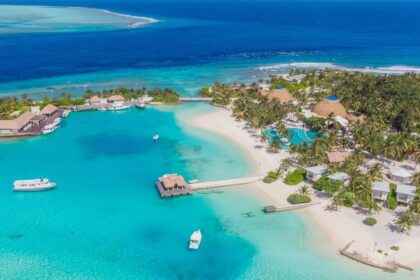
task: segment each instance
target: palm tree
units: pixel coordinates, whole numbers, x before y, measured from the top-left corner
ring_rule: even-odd
[[[309,187],[305,185],[301,187],[298,191],[299,194],[302,195],[309,195],[310,191]]]
[[[414,224],[414,220],[412,214],[408,212],[406,212],[402,214],[398,219],[394,220],[395,225],[402,231],[410,230],[412,225]]]
[[[374,166],[367,171],[366,175],[370,182],[377,181],[379,181],[383,179],[383,175],[381,165],[379,164],[375,164]]]

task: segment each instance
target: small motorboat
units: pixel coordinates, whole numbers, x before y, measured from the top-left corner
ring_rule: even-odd
[[[201,243],[202,237],[202,235],[201,230],[197,230],[193,232],[190,238],[189,247],[189,249],[196,250],[198,249]]]
[[[13,190],[16,191],[41,191],[55,188],[56,187],[56,183],[51,182],[47,179],[45,178],[41,178],[41,179],[21,180],[16,180],[13,184]]]
[[[47,125],[42,129],[42,134],[44,135],[49,134],[53,132],[58,128],[58,124],[56,123],[52,123]]]
[[[146,105],[144,101],[136,101],[135,104],[136,107],[142,109],[143,109],[147,106]]]
[[[157,134],[155,135],[154,135],[152,139],[155,141],[157,141],[159,139],[159,135]]]
[[[62,115],[63,118],[67,118],[71,111],[72,110],[65,110]]]

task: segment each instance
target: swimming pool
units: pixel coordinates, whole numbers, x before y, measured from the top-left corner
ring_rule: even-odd
[[[316,138],[318,136],[316,132],[310,130],[306,130],[298,128],[289,128],[288,131],[290,132],[290,136],[286,137],[291,144],[299,145],[303,143],[304,142],[308,143],[312,143],[312,140]],[[283,136],[277,133],[276,129],[271,128],[264,131],[263,130],[263,134],[267,137],[270,144],[276,142],[278,142],[281,148],[286,149],[289,147],[281,142],[281,138],[283,138]]]

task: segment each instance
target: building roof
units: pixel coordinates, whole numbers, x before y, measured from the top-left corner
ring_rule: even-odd
[[[357,116],[353,114],[348,114],[347,116],[347,120],[351,122],[357,122],[364,123],[366,120],[366,115],[361,115]]]
[[[306,168],[306,171],[309,172],[316,174],[323,174],[329,171],[327,167],[319,165],[315,166],[314,166]]]
[[[166,175],[161,178],[161,182],[162,182],[165,188],[172,188],[175,186],[185,186],[186,184],[184,177],[181,176],[176,174],[169,174],[167,175]]]
[[[388,182],[380,181],[374,181],[372,184],[372,190],[377,191],[379,191],[389,193],[390,191],[389,183]]]
[[[90,97],[88,101],[92,103],[99,103],[101,100],[99,96],[95,95],[91,97]]]
[[[123,96],[119,95],[113,95],[107,98],[107,100],[111,102],[120,101],[125,101],[125,98]]]
[[[396,193],[409,195],[414,196],[416,195],[416,187],[414,186],[402,184],[397,184]]]
[[[55,106],[51,104],[48,104],[47,106],[42,109],[40,113],[45,115],[49,115],[52,114],[58,110],[58,107]]]
[[[325,153],[327,154],[328,161],[331,163],[344,163],[352,154],[352,152],[350,151],[333,151]]]
[[[320,101],[313,107],[312,112],[313,112],[320,116],[326,117],[332,113],[335,116],[340,116],[344,118],[347,118],[347,112],[345,108],[339,100],[331,97],[332,98],[327,98]]]
[[[332,180],[344,182],[350,179],[350,177],[347,173],[343,172],[339,172],[332,174],[327,177]]]
[[[287,89],[283,87],[279,87],[270,91],[271,92],[267,95],[269,100],[271,101],[271,100],[275,99],[282,103],[289,102],[293,101],[294,99],[293,95]]]
[[[0,129],[5,130],[18,130],[22,129],[25,125],[27,125],[34,116],[31,112],[26,112],[14,120],[0,120]]]
[[[395,168],[390,170],[390,174],[393,176],[405,178],[410,178],[412,176],[411,172],[404,168]]]

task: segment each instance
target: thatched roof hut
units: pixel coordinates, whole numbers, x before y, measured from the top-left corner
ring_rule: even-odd
[[[125,98],[123,96],[119,95],[113,95],[107,98],[108,103],[109,102],[118,102],[125,101]]]
[[[337,96],[331,96],[329,97],[324,99],[320,101],[313,107],[312,112],[313,112],[320,116],[326,117],[332,114],[335,116],[340,116],[347,119],[348,114],[345,108],[341,102],[339,100]]]
[[[43,115],[45,115],[49,116],[55,113],[58,109],[59,108],[54,105],[50,104],[49,104],[43,108],[40,113]]]
[[[285,103],[293,101],[294,99],[293,95],[287,89],[283,87],[278,87],[278,88],[271,90],[269,94],[267,96],[270,101],[273,100],[277,100],[282,103]]]

